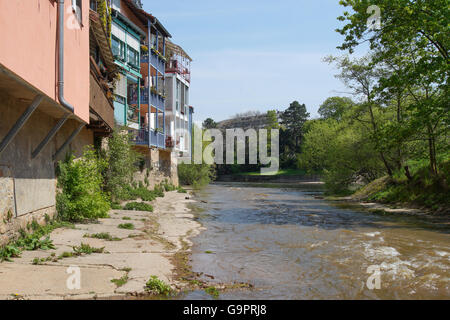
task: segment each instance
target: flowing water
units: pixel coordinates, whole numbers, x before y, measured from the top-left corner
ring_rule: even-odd
[[[450,226],[444,222],[402,215],[387,215],[370,213],[356,206],[321,199],[321,186],[313,184],[291,186],[283,185],[261,185],[238,183],[214,184],[197,193],[196,198],[201,201],[198,205],[198,220],[208,229],[195,238],[191,263],[194,271],[213,276],[216,282],[245,282],[253,285],[255,289],[226,291],[219,296],[223,299],[450,299]],[[205,299],[210,298],[204,291],[195,291],[183,295],[187,299]]]

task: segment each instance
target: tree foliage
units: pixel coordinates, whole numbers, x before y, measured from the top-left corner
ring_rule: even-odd
[[[211,118],[207,118],[202,124],[203,129],[212,129],[217,128],[217,123]]]
[[[354,104],[354,103],[350,98],[346,97],[330,97],[325,100],[319,108],[318,112],[322,119],[327,119],[331,118],[339,121],[341,119],[345,111],[350,109]]]
[[[141,157],[133,148],[130,134],[121,128],[117,128],[108,140],[108,145],[105,151],[105,158],[108,164],[108,166],[105,172],[105,188],[111,195],[113,201],[126,198],[128,193],[127,189],[133,181],[133,175],[138,169],[138,164]]]

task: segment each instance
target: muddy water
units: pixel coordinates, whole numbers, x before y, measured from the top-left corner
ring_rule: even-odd
[[[199,204],[199,221],[208,229],[194,239],[192,266],[194,271],[213,276],[216,282],[249,282],[255,287],[251,290],[235,290],[220,294],[222,299],[442,299],[450,299],[450,228],[445,224],[421,218],[369,213],[359,208],[320,199],[321,187],[313,184],[298,185],[294,188],[283,185],[257,185],[234,183],[212,185],[197,194],[197,198],[204,201]],[[208,295],[201,291],[185,294],[186,299],[208,299]],[[378,269],[380,289],[376,289]],[[376,287],[369,290],[368,284]]]

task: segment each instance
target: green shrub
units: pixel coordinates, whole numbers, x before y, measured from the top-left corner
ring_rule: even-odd
[[[97,156],[94,150],[90,146],[85,149],[82,157],[75,160],[72,155],[64,162],[59,163],[58,187],[62,190],[56,196],[58,216],[62,219],[68,221],[82,221],[88,219],[94,219],[106,217],[107,213],[110,209],[110,204],[107,196],[102,190],[103,181],[102,172],[107,166],[106,162]]]
[[[213,166],[205,164],[188,164],[182,163],[178,165],[178,175],[180,183],[184,185],[191,185],[197,188],[204,186],[208,184],[215,179],[215,171]]]
[[[158,185],[156,185],[153,191],[153,194],[157,197],[164,197],[164,188],[162,186]]]
[[[142,202],[129,202],[131,203],[127,203],[124,207],[124,210],[145,211],[153,212],[153,206],[150,205]]]
[[[152,201],[156,198],[156,194],[153,192],[144,187],[138,187],[140,188],[133,189],[130,191],[132,195],[136,196],[136,197],[141,199],[144,201]]]
[[[116,203],[112,203],[111,205],[111,209],[118,210],[122,209],[122,206],[120,204]]]
[[[167,192],[174,191],[178,188],[174,185],[168,182],[167,179],[165,181],[161,183],[162,188]]]
[[[178,193],[187,193],[187,190],[186,190],[180,186],[180,187],[177,188]]]

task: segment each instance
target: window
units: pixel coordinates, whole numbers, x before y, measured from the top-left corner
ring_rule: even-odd
[[[128,47],[128,53],[127,51],[128,58],[127,62],[132,66],[138,68],[139,66],[139,54],[137,51],[130,47]]]
[[[90,0],[90,9],[94,11],[97,11],[97,0]]]
[[[72,9],[77,18],[78,22],[79,20],[80,25],[82,25],[82,0],[72,0]]]
[[[111,40],[112,47],[112,51],[115,58],[124,61],[125,59],[125,44],[114,36],[112,36],[112,42]]]
[[[180,93],[180,83],[178,79],[176,79],[176,111],[179,111],[179,107]]]

